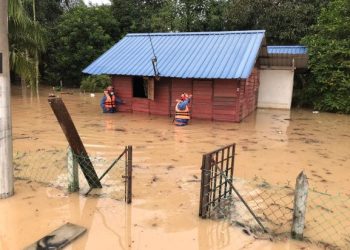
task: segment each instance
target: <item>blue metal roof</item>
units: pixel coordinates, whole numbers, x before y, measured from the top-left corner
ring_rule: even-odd
[[[231,78],[244,79],[248,78],[253,68],[259,53],[260,48],[265,36],[265,31],[261,30],[254,31],[201,32],[128,34],[116,44],[83,70],[84,73],[93,74],[127,75],[140,76],[153,76],[154,74],[151,59],[153,55],[150,39],[151,38],[158,63],[158,69],[161,77],[192,78],[218,78],[227,79]]]
[[[269,54],[307,54],[307,47],[303,46],[267,46],[267,50]]]

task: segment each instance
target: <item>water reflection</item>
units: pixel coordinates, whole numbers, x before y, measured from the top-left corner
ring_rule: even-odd
[[[350,155],[350,116],[323,113],[315,114],[307,110],[296,110],[288,111],[260,109],[240,123],[215,122],[193,119],[188,127],[177,127],[172,125],[172,118],[128,113],[102,114],[99,105],[100,93],[93,97],[75,92],[75,94],[62,96],[89,154],[106,157],[117,156],[128,145],[134,145],[134,203],[130,206],[126,206],[121,202],[105,198],[89,199],[72,195],[68,199],[48,198],[46,192],[38,192],[36,198],[28,199],[31,203],[20,202],[23,197],[30,197],[33,192],[26,183],[22,183],[12,204],[0,203],[0,210],[4,209],[14,213],[5,219],[4,212],[1,218],[0,232],[7,232],[8,237],[0,245],[6,249],[19,249],[51,230],[54,225],[47,225],[47,221],[54,221],[57,227],[64,221],[69,221],[84,225],[89,228],[89,233],[72,245],[75,249],[131,249],[229,249],[238,248],[251,243],[252,239],[225,224],[202,220],[198,218],[199,183],[195,177],[199,178],[202,154],[233,142],[237,143],[236,154],[235,175],[246,178],[260,177],[269,182],[282,184],[295,182],[295,178],[302,169],[306,171],[311,186],[330,191],[340,191],[350,193],[349,181]],[[50,90],[42,90],[40,99],[23,98],[20,91],[13,88],[12,102],[14,150],[18,152],[43,148],[49,152],[54,148],[65,150],[67,146],[65,138],[47,102],[47,97]],[[42,206],[48,212],[35,220],[29,219],[18,222],[16,218],[23,210],[33,212],[33,204]],[[26,236],[15,243],[11,240],[20,233],[27,232],[37,224],[43,225],[36,234]],[[256,249],[279,249],[269,242],[259,246],[255,245]],[[26,218],[34,218],[30,212],[25,212]],[[10,225],[18,225],[12,230],[5,230]],[[290,244],[285,242],[281,248],[288,249]],[[61,212],[53,211],[57,207]]]

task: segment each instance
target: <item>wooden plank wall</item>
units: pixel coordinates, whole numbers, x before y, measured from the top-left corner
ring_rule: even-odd
[[[161,115],[169,115],[169,111],[170,97],[169,89],[171,86],[171,79],[169,78],[161,78],[160,81],[156,81],[154,82],[155,86],[154,95],[154,101],[150,100],[149,103],[149,108],[150,114]]]
[[[239,121],[239,106],[238,99],[239,91],[239,82],[236,80],[224,80],[218,79],[214,81],[213,105],[213,120],[224,121]]]
[[[244,119],[244,118],[250,114],[256,109],[257,105],[258,92],[259,84],[259,73],[257,68],[255,67],[252,72],[250,76],[247,80],[243,81],[242,79],[241,83],[241,87],[240,104],[240,120]]]
[[[112,81],[117,93],[126,103],[119,108],[120,111],[135,112],[143,112],[158,115],[169,115],[169,108],[172,116],[175,112],[176,99],[179,99],[181,94],[185,92],[194,95],[191,106],[193,118],[206,119],[222,121],[240,122],[244,118],[256,109],[259,84],[259,73],[257,68],[254,68],[250,77],[246,80],[202,80],[171,78],[163,78],[155,83],[154,101],[143,98],[132,98],[132,78],[115,76]]]
[[[194,118],[205,119],[210,119],[210,121],[213,117],[212,110],[213,104],[212,106],[213,85],[213,81],[211,80],[193,80],[193,90],[192,111],[192,117]]]
[[[133,112],[137,112],[150,113],[150,100],[146,98],[144,98],[134,97],[132,101],[132,110]]]
[[[131,77],[127,77],[113,76],[112,79],[112,84],[115,90],[117,95],[126,103],[122,105],[119,105],[119,111],[133,112],[132,111],[132,102],[133,98],[132,79]]]

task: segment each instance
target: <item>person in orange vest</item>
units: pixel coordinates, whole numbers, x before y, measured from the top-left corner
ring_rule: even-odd
[[[175,117],[174,122],[175,120],[175,125],[180,126],[187,126],[190,119],[190,111],[189,104],[191,100],[192,96],[185,93],[184,92],[181,96],[181,99],[176,99],[177,103],[175,107]]]
[[[114,90],[112,86],[108,86],[104,92],[104,96],[102,98],[100,102],[100,105],[103,111],[103,113],[113,113],[117,112],[117,105],[122,104],[123,102],[120,98],[116,96]]]

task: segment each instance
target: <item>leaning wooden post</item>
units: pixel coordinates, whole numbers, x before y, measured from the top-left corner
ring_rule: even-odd
[[[89,184],[90,188],[102,188],[102,186],[96,172],[84,146],[75,126],[67,109],[61,98],[51,97],[48,101],[62,129],[70,146],[77,157],[77,160],[85,177]]]
[[[127,172],[128,170],[127,177],[128,188],[127,197],[127,204],[130,204],[132,201],[132,146],[129,145],[127,148],[127,156],[128,160],[127,165]]]
[[[68,147],[67,154],[67,159],[68,177],[68,191],[71,192],[77,192],[79,189],[78,167],[78,163],[76,158],[71,148],[72,147]]]
[[[296,180],[295,194],[294,199],[294,206],[293,219],[292,230],[291,234],[293,239],[302,240],[303,238],[303,234],[305,223],[305,218],[307,202],[308,192],[308,182],[307,177],[302,171],[298,176]]]

